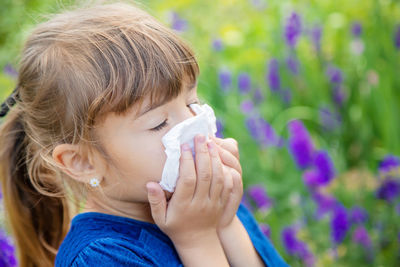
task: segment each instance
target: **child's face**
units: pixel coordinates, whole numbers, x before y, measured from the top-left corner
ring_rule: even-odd
[[[116,164],[115,168],[107,168],[103,181],[101,184],[107,196],[117,201],[140,202],[147,202],[147,196],[146,183],[150,181],[160,182],[166,157],[161,139],[173,126],[195,115],[188,105],[198,102],[197,93],[197,88],[183,90],[181,94],[176,98],[166,103],[147,112],[143,113],[146,109],[150,99],[145,99],[138,116],[134,118],[137,110],[133,109],[124,115],[109,114],[98,129],[98,135],[105,149]]]

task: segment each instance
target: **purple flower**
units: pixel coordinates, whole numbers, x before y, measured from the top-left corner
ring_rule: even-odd
[[[286,22],[285,29],[285,39],[288,46],[292,47],[292,48],[296,46],[297,42],[302,30],[302,24],[300,16],[296,12],[292,12],[290,16],[288,18]]]
[[[308,169],[310,170],[306,170],[303,174],[303,180],[306,185],[312,189],[320,185],[320,179],[321,181],[320,175],[318,171],[314,169]]]
[[[338,106],[342,106],[343,103],[346,97],[345,93],[341,85],[335,85],[333,90],[332,93],[332,97],[334,101]]]
[[[292,97],[291,90],[288,88],[284,90],[280,90],[280,94],[283,102],[286,104],[290,104]]]
[[[217,119],[216,122],[217,131],[216,133],[216,137],[221,138],[223,138],[223,127],[224,129],[222,121],[219,119]]]
[[[392,178],[387,178],[382,182],[381,186],[377,189],[376,194],[377,199],[381,199],[385,200],[390,203],[396,198],[399,196],[400,192],[400,181]]]
[[[313,266],[314,264],[314,256],[309,250],[308,246],[304,242],[297,239],[296,234],[296,230],[292,227],[288,226],[283,229],[281,234],[283,243],[286,250],[289,255],[297,256],[298,257],[304,262],[305,266]]]
[[[321,219],[325,214],[330,212],[334,210],[337,204],[338,206],[338,202],[333,196],[327,195],[325,195],[316,191],[312,194],[312,199],[316,202],[317,206],[316,217],[317,219]]]
[[[254,202],[256,205],[256,207],[262,211],[266,211],[267,210],[271,207],[272,203],[272,201],[268,195],[265,189],[262,185],[254,185],[252,186],[251,186],[247,189],[247,193]]]
[[[6,64],[3,70],[5,74],[13,78],[17,78],[18,74],[18,73],[14,67],[10,64]]]
[[[254,101],[255,104],[259,104],[264,100],[264,96],[260,88],[257,88],[254,93],[253,97]]]
[[[260,122],[260,126],[262,134],[263,140],[262,138],[261,143],[265,146],[276,146],[281,147],[283,144],[283,139],[277,135],[274,129],[268,122],[263,119],[261,119]]]
[[[315,49],[318,51],[320,51],[321,47],[321,41],[322,31],[322,27],[320,26],[315,26],[311,29],[310,34],[310,36],[311,40],[314,45]]]
[[[283,139],[277,135],[275,131],[269,123],[262,118],[258,115],[256,116],[250,117],[246,119],[246,126],[251,135],[259,144],[264,146],[266,147],[270,146],[274,146],[281,147],[283,144]]]
[[[284,142],[284,140],[276,134],[275,130],[273,128],[269,123],[262,119],[260,122],[261,126],[261,130],[263,135],[263,140],[262,138],[261,143],[265,146],[273,146],[282,147]]]
[[[288,254],[293,255],[295,254],[298,248],[298,241],[296,237],[296,232],[294,228],[292,227],[287,227],[283,229],[282,233],[282,237],[283,243]]]
[[[309,170],[304,173],[303,178],[306,184],[310,187],[314,187],[327,185],[335,176],[335,172],[333,164],[331,159],[326,151],[317,151],[315,154],[313,163],[314,165],[314,169]]]
[[[297,59],[293,56],[289,56],[286,60],[286,64],[288,69],[290,70],[292,74],[297,75],[299,72],[299,63]]]
[[[366,222],[368,219],[368,215],[367,211],[363,208],[359,206],[354,206],[349,212],[349,214],[350,220],[352,224],[360,224]]]
[[[359,37],[361,35],[362,31],[362,26],[360,22],[353,22],[351,29],[351,32],[354,37]]]
[[[7,266],[11,267],[13,266],[17,266],[17,262],[15,254],[15,249],[12,243],[10,238],[6,236],[6,235],[2,229],[0,229],[0,266]]]
[[[179,14],[177,12],[173,11],[172,11],[171,15],[172,19],[171,27],[175,30],[181,32],[185,31],[187,29],[188,23],[185,19],[181,18]]]
[[[245,114],[250,113],[253,111],[254,105],[252,101],[250,100],[243,100],[240,107],[241,107],[241,111]]]
[[[315,153],[314,164],[321,177],[321,182],[325,184],[329,182],[335,176],[335,172],[334,168],[333,163],[329,155],[326,151],[319,151]]]
[[[257,142],[259,138],[259,133],[258,120],[253,117],[251,117],[246,119],[245,123],[248,130],[253,139],[255,139]]]
[[[283,146],[285,141],[284,142],[283,138],[277,135],[274,129],[268,122],[264,121],[264,122],[262,125],[262,130],[264,135],[264,139],[262,140],[262,144],[267,147],[270,146],[281,147]]]
[[[384,159],[379,163],[379,171],[382,172],[388,172],[399,167],[400,167],[400,158],[396,156],[389,154],[390,155],[386,155]]]
[[[399,51],[400,49],[400,25],[398,25],[396,31],[395,29],[394,42],[395,46]]]
[[[279,68],[279,64],[277,60],[275,59],[271,59],[268,65],[268,71],[267,78],[269,85],[270,89],[273,91],[279,91],[280,89],[280,81]]]
[[[215,38],[214,40],[213,38],[212,45],[212,46],[215,51],[219,51],[223,50],[223,46],[222,41],[220,38]]]
[[[219,73],[219,78],[220,86],[222,89],[222,90],[226,92],[227,91],[231,88],[232,80],[231,73],[227,70],[221,70]]]
[[[270,239],[271,237],[271,231],[270,227],[266,224],[259,224],[261,232],[268,238]]]
[[[338,84],[342,83],[343,79],[342,71],[338,68],[333,66],[329,66],[326,72],[326,73],[328,77],[330,82],[333,84]]]
[[[341,118],[340,114],[336,112],[332,112],[327,108],[320,108],[319,110],[319,114],[320,122],[322,126],[322,129],[326,131],[332,131],[340,126],[341,122]]]
[[[289,142],[289,146],[288,148],[294,159],[297,165],[300,169],[304,169],[311,165],[313,160],[313,156],[314,150],[311,138],[309,134],[301,121],[295,120],[290,122],[288,126],[290,134]]]
[[[238,84],[239,92],[243,94],[248,93],[250,91],[251,87],[251,83],[250,76],[246,73],[240,73],[238,76]]]
[[[337,204],[333,210],[333,215],[331,219],[331,237],[334,243],[336,244],[340,244],[344,239],[350,227],[350,225],[346,209],[341,204]]]
[[[354,231],[352,237],[353,242],[357,243],[361,245],[365,248],[367,249],[371,248],[371,245],[372,243],[368,233],[364,226],[358,226]]]

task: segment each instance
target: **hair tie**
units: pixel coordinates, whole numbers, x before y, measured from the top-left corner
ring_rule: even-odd
[[[17,91],[19,87],[20,86],[16,86],[14,90],[13,91],[10,96],[8,96],[6,100],[1,104],[0,113],[0,117],[4,117],[7,114],[11,107],[15,105],[17,99],[19,99],[18,93]]]

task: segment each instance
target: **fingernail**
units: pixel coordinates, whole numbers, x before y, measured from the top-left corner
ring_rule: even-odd
[[[189,145],[185,143],[185,144],[182,145],[182,149],[185,151],[187,151],[191,150],[190,146]]]
[[[210,153],[212,154],[210,155],[216,155],[217,153],[216,148],[215,150],[216,146],[214,142],[215,141],[210,140],[207,142],[207,145]]]
[[[207,142],[207,147],[208,145],[209,150],[213,150],[215,147],[215,145],[213,141],[211,140]]]
[[[198,135],[197,137],[197,141],[200,143],[204,143],[205,141],[205,136],[203,135]]]
[[[148,184],[146,184],[146,187],[148,191],[150,194],[154,194],[155,193],[155,189],[153,188]]]

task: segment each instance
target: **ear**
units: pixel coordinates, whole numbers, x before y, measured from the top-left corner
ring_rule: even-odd
[[[89,183],[90,180],[95,177],[101,182],[102,176],[96,169],[93,165],[90,159],[84,157],[80,154],[78,145],[68,144],[60,144],[55,147],[52,154],[53,158],[62,170],[65,173],[75,180],[85,183]]]

